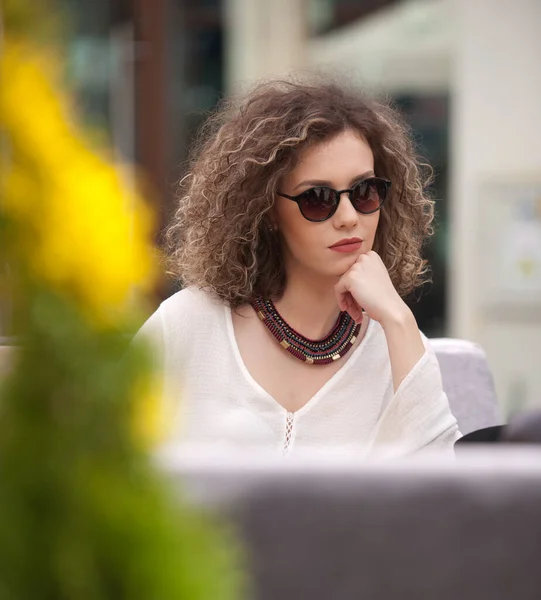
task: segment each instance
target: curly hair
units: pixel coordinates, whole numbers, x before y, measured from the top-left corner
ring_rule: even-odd
[[[177,209],[165,235],[170,274],[177,276],[182,284],[197,286],[235,308],[259,296],[278,299],[284,291],[286,280],[279,239],[269,226],[269,218],[280,179],[295,166],[299,153],[309,145],[328,139],[348,129],[356,131],[369,144],[374,156],[376,174],[394,181],[389,196],[382,209],[373,249],[380,255],[398,292],[404,297],[425,282],[428,268],[420,253],[424,240],[433,233],[434,203],[425,193],[433,171],[417,157],[408,128],[395,109],[362,93],[354,87],[327,80],[317,82],[275,81],[260,83],[243,98],[226,100],[205,123],[196,142],[186,176],[180,180]]]

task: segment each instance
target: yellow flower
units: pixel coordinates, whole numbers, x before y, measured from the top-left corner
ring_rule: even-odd
[[[106,323],[125,306],[135,288],[147,288],[152,283],[153,267],[152,222],[149,211],[136,193],[128,191],[119,176],[119,170],[87,146],[74,123],[69,120],[66,99],[55,87],[55,64],[52,57],[26,44],[5,39],[0,58],[0,81],[10,83],[0,87],[0,125],[8,140],[9,162],[0,184],[3,210],[20,228],[19,249],[32,276],[79,303],[81,307],[95,322]]]

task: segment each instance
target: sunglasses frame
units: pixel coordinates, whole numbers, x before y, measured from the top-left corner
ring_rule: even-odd
[[[288,195],[279,191],[277,194],[295,202],[298,206],[302,216],[307,220],[311,222],[323,222],[329,219],[334,215],[338,208],[343,193],[348,193],[348,197],[352,205],[359,214],[367,215],[372,214],[381,209],[386,200],[389,189],[392,185],[390,180],[378,177],[369,177],[358,182],[349,189],[339,190],[325,186],[314,186],[307,189],[295,196]],[[301,206],[301,197],[312,189],[325,189],[333,192],[335,203],[329,215],[322,219],[312,219],[307,217],[303,212]],[[375,181],[382,182],[385,186],[385,196],[376,209],[368,212],[361,212],[356,208],[351,199],[351,195],[357,187],[368,181]]]

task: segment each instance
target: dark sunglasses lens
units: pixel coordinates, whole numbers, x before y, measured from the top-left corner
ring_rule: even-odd
[[[387,186],[384,180],[373,178],[360,182],[354,186],[351,195],[351,201],[357,211],[367,214],[376,211],[383,203],[385,199],[387,191]]]
[[[328,188],[316,187],[305,191],[299,198],[299,205],[302,213],[305,218],[312,221],[322,221],[327,219],[332,213],[335,207],[336,202],[334,192]]]

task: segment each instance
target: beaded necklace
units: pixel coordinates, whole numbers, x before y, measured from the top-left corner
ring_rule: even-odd
[[[281,346],[296,358],[306,363],[320,365],[328,364],[341,358],[352,348],[359,333],[361,325],[356,323],[347,312],[341,312],[331,332],[324,338],[320,340],[312,340],[305,337],[296,331],[285,322],[276,309],[272,301],[257,297],[251,304],[258,316]]]

